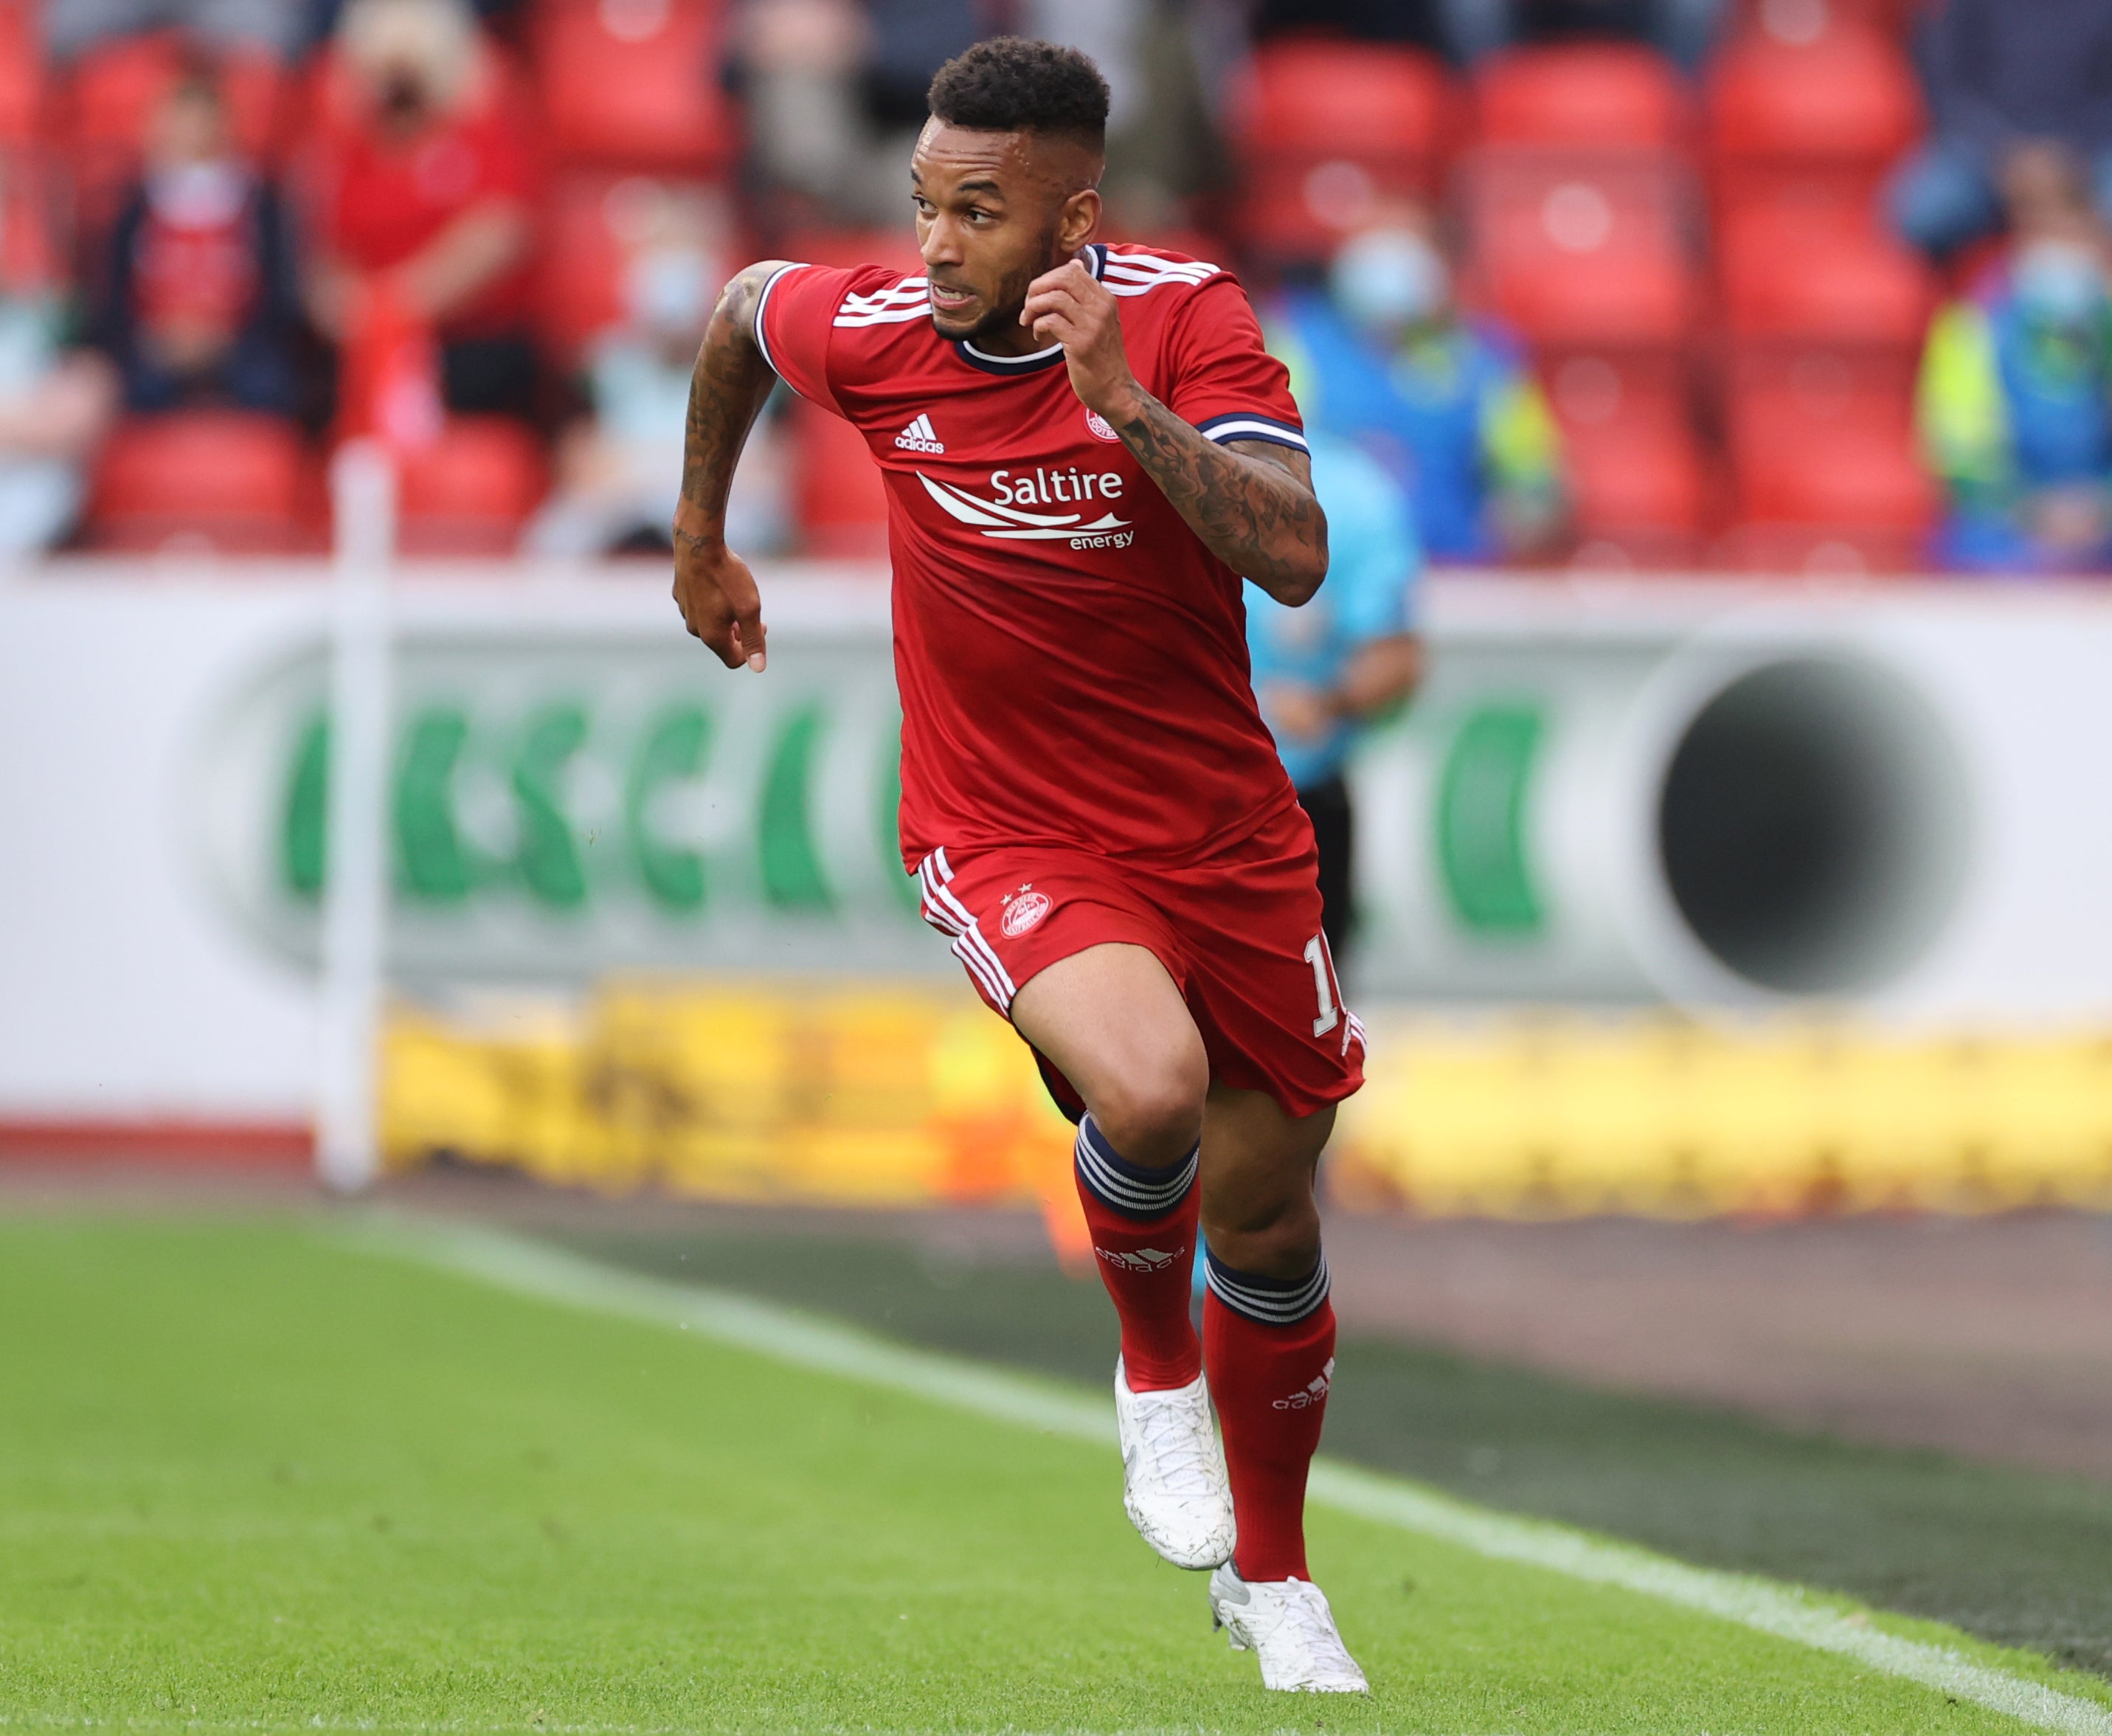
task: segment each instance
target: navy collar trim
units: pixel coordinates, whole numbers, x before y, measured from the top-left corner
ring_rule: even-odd
[[[998,356],[978,349],[965,339],[953,340],[953,346],[961,360],[979,371],[1003,376],[1036,373],[1063,362],[1063,347],[1059,344],[1025,356]],[[1103,277],[1107,250],[1103,244],[1090,244],[1082,253],[1096,281]]]

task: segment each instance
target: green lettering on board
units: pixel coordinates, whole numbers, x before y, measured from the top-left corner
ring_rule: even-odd
[[[459,904],[474,891],[478,875],[454,817],[453,788],[455,775],[470,733],[469,718],[460,707],[438,704],[416,712],[406,728],[394,798],[398,884],[409,896],[433,904]]]
[[[512,773],[519,840],[517,868],[529,892],[539,902],[556,910],[576,910],[586,901],[587,883],[572,827],[562,801],[562,780],[567,764],[587,740],[588,723],[585,711],[576,704],[563,702],[544,709],[530,719]]]
[[[770,903],[785,909],[827,909],[833,903],[812,834],[808,799],[823,717],[820,704],[811,704],[794,712],[784,725],[773,749],[762,790],[759,817],[760,868],[764,893]]]
[[[1454,913],[1466,928],[1492,936],[1523,936],[1541,932],[1545,915],[1527,856],[1526,831],[1528,795],[1544,731],[1543,715],[1532,705],[1488,704],[1471,712],[1459,726],[1441,772],[1436,812],[1437,852],[1444,886]]]
[[[330,736],[327,715],[317,712],[300,728],[290,762],[282,811],[280,844],[280,864],[282,885],[289,893],[306,901],[318,899],[325,883],[327,845],[328,767]]]
[[[644,886],[654,901],[671,910],[689,913],[701,909],[706,900],[705,867],[700,852],[669,844],[652,832],[646,816],[653,799],[667,786],[694,779],[702,769],[710,734],[709,719],[700,708],[683,705],[667,711],[647,730],[633,759],[626,793],[625,820],[630,848]]]

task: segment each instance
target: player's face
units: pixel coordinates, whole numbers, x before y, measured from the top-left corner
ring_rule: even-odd
[[[935,119],[926,123],[913,158],[911,174],[918,241],[928,276],[933,324],[944,338],[985,340],[1001,349],[1031,348],[1031,335],[1017,323],[1029,285],[1036,277],[1066,261],[1089,240],[1098,221],[1097,161],[1081,144],[1031,133],[1003,133],[954,127]]]

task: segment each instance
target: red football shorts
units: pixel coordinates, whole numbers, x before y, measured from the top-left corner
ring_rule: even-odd
[[[1008,1018],[1017,989],[1050,964],[1096,945],[1127,942],[1149,949],[1178,986],[1203,1037],[1214,1078],[1233,1088],[1266,1091],[1292,1117],[1309,1114],[1355,1091],[1363,1082],[1363,1029],[1342,1001],[1322,926],[1313,835],[1302,809],[1291,805],[1236,847],[1196,866],[1144,867],[1074,849],[997,846],[954,855],[938,849],[919,865],[924,918],[946,935],[984,1000]],[[1044,1061],[1053,1092],[1075,1117],[1081,1107],[1076,1092]]]

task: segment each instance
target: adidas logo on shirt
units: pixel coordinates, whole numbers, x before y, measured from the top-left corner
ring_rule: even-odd
[[[897,435],[894,444],[899,448],[920,453],[943,454],[946,449],[938,438],[927,414],[920,414]]]

